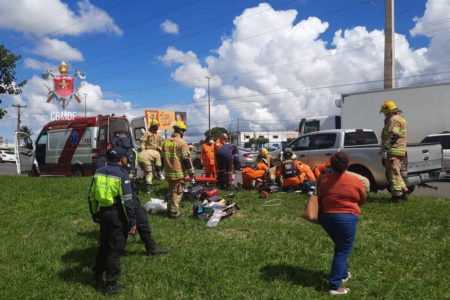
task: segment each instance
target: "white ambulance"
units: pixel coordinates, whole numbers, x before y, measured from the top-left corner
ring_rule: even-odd
[[[81,176],[92,175],[95,170],[95,164],[99,157],[105,154],[106,150],[111,147],[110,141],[116,134],[125,132],[132,139],[132,131],[129,122],[125,116],[103,115],[99,115],[94,117],[76,117],[71,120],[57,120],[49,122],[44,126],[39,134],[35,143],[31,139],[26,133],[21,132],[17,132],[15,136],[15,151],[17,166],[17,170],[19,174],[40,175],[66,175]]]

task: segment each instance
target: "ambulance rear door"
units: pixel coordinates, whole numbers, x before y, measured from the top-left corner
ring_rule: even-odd
[[[135,150],[140,148],[140,140],[142,136],[147,129],[147,125],[146,118],[142,116],[142,117],[133,118],[131,121],[132,134],[132,138]]]
[[[25,174],[33,172],[33,167],[35,160],[35,148],[33,142],[28,134],[21,132],[16,132],[14,136],[15,150],[15,154],[17,170],[18,174]]]
[[[103,156],[106,152],[108,148],[110,141],[110,131],[109,133],[110,128],[109,123],[110,125],[110,116],[99,116],[98,119],[98,128],[97,142],[98,156]]]

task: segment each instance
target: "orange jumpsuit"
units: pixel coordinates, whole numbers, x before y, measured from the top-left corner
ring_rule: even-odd
[[[242,170],[242,177],[243,187],[246,189],[251,189],[255,187],[252,185],[252,181],[261,180],[261,182],[265,182],[266,171],[270,169],[269,168],[266,163],[260,162],[258,162],[255,168],[247,167]]]
[[[330,162],[325,162],[323,163],[322,163],[313,167],[313,171],[316,178],[317,178],[324,173],[325,169],[327,169],[331,168]]]
[[[305,180],[316,181],[316,178],[310,167],[307,165],[302,163],[301,161],[295,160],[294,163],[294,167],[297,171],[297,176],[290,177],[286,178],[284,178],[282,173],[283,173],[281,165],[276,168],[276,173],[275,173],[277,178],[283,177],[283,180],[282,187],[299,187],[301,183],[303,183]]]
[[[216,170],[215,155],[214,148],[215,150],[214,144],[212,144],[204,143],[201,150],[200,158],[201,162],[204,167],[206,177],[216,177]]]

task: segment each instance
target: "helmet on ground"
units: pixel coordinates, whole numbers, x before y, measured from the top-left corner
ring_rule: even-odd
[[[393,100],[387,99],[382,105],[380,111],[380,113],[384,113],[386,115],[390,113],[396,109],[398,108],[396,104]]]
[[[182,121],[176,121],[176,122],[173,127],[175,128],[173,129],[177,128],[182,130],[185,131],[187,130],[187,125]]]

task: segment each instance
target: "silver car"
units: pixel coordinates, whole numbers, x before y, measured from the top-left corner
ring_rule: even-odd
[[[446,171],[446,179],[450,179],[450,132],[448,131],[444,131],[444,132],[437,134],[431,134],[427,136],[423,139],[421,143],[439,143],[442,145],[443,153],[443,170]]]
[[[241,165],[241,167],[244,167],[249,166],[253,164],[258,153],[252,150],[246,148],[238,147],[239,155],[239,161]]]

